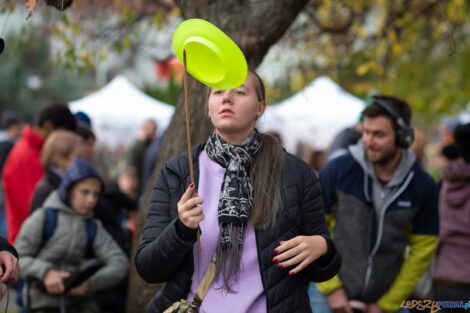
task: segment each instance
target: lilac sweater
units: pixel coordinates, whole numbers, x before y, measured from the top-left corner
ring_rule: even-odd
[[[237,293],[226,293],[219,287],[223,285],[220,278],[214,282],[203,301],[200,309],[200,313],[217,312],[246,313],[266,313],[266,301],[259,268],[255,234],[253,226],[249,223],[246,229],[241,260],[242,268],[238,282],[232,287]],[[201,242],[202,250],[200,254],[194,244],[194,270],[191,288],[187,298],[188,302],[192,300],[212,257],[215,252],[218,241],[219,230],[217,212],[219,196],[223,180],[225,169],[208,157],[203,151],[199,156],[200,172],[198,194],[204,199],[203,208],[205,219],[200,223],[201,233]]]

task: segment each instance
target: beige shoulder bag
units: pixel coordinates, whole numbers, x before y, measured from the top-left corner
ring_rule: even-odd
[[[199,286],[192,302],[182,299],[172,304],[172,306],[166,309],[164,313],[198,313],[203,300],[210,288],[214,280],[215,276],[215,254],[210,263],[208,268],[205,273]]]

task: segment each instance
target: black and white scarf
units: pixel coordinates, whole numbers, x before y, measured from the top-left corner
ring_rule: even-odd
[[[249,171],[252,161],[260,146],[261,135],[255,128],[248,136],[246,140],[239,146],[231,144],[225,141],[214,131],[210,136],[205,147],[205,151],[211,160],[217,163],[226,169],[218,203],[219,243],[216,254],[216,263],[217,267],[216,274],[223,273],[224,288],[229,291],[231,290],[229,282],[237,279],[240,268],[241,252],[243,244],[245,228],[248,222],[249,215],[253,200],[253,189],[249,177]]]

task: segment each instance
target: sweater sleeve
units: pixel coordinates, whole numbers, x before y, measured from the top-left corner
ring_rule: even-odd
[[[178,232],[178,218],[171,219],[170,211],[180,199],[172,199],[171,194],[175,190],[171,190],[168,183],[170,172],[165,168],[160,171],[155,183],[150,201],[148,212],[143,232],[143,237],[137,249],[135,260],[137,272],[146,281],[150,283],[158,283],[167,281],[177,269],[181,263],[185,255],[191,250],[196,239],[195,238],[187,239],[181,238]],[[171,179],[180,181],[179,179],[172,175]]]
[[[310,168],[306,168],[304,180],[305,183],[300,205],[301,215],[301,234],[308,235],[321,235],[327,240],[328,250],[326,254],[314,262],[310,263],[304,270],[305,275],[312,281],[317,282],[325,281],[337,274],[341,265],[341,257],[337,251],[331,238],[326,224],[323,206],[321,187],[315,174]]]
[[[7,251],[9,252],[17,258],[18,258],[18,254],[15,248],[9,243],[8,242],[5,238],[0,236],[0,251]]]
[[[21,228],[15,244],[17,250],[20,258],[19,263],[21,269],[20,273],[20,277],[26,279],[31,278],[35,278],[42,281],[49,269],[53,268],[53,264],[45,260],[36,257],[39,247],[41,246],[43,233],[42,231],[46,216],[45,210],[36,210],[31,216],[26,219]]]

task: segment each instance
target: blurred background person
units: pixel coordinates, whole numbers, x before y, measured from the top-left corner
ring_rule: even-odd
[[[439,203],[440,223],[440,246],[437,258],[434,280],[434,295],[436,300],[467,300],[470,293],[470,123],[455,127],[455,142],[459,155],[459,161],[450,165],[445,172],[441,190]],[[448,310],[444,308],[442,312],[464,312],[465,308]]]
[[[81,145],[82,147],[81,157],[93,164],[96,170],[98,171],[106,185],[113,183],[109,171],[115,162],[109,160],[109,154],[110,150],[105,146],[101,145],[97,145],[97,138],[92,127],[92,122],[89,116],[85,112],[79,111],[74,114],[77,122],[77,133],[82,139]]]
[[[81,157],[93,164],[95,168],[105,180],[103,190],[94,211],[94,217],[102,222],[103,226],[126,255],[129,258],[134,227],[132,220],[135,216],[137,205],[136,201],[139,183],[135,168],[130,167],[119,170],[115,180],[112,179],[113,175],[108,174],[109,168],[99,150],[96,150],[96,137],[91,127],[92,123],[91,119],[83,112],[77,112],[75,116],[77,120],[77,133],[81,138],[80,142],[81,150]],[[125,278],[118,284],[110,288],[93,294],[93,296],[99,307],[101,312],[124,313],[128,281],[128,276],[126,272]]]
[[[77,126],[82,126],[86,128],[91,129],[92,127],[92,122],[89,116],[85,113],[81,111],[79,111],[74,114],[74,115],[77,121]]]
[[[362,135],[362,115],[360,119],[354,126],[346,128],[336,135],[333,139],[330,145],[328,150],[327,157],[328,161],[333,159],[346,153],[349,146],[356,144]]]
[[[310,161],[309,163],[313,170],[315,170],[318,174],[321,170],[325,165],[327,161],[325,151],[321,150],[314,150],[311,155]]]
[[[0,118],[0,128],[1,126],[0,135],[0,174],[3,178],[3,167],[7,157],[10,151],[13,147],[16,142],[20,137],[23,126],[23,122],[19,113],[14,111],[5,111]],[[2,182],[0,180],[0,236],[5,237],[6,235],[5,206],[5,202]]]
[[[80,136],[81,140],[80,142],[81,148],[81,157],[86,160],[93,163],[93,159],[95,150],[96,139],[95,135],[91,129],[79,123],[77,127],[77,129],[76,133]]]
[[[459,154],[457,146],[454,142],[445,146],[441,149],[439,154],[436,159],[437,159],[438,180],[438,186],[439,190],[441,189],[444,176],[446,175],[446,171],[454,164],[459,162]]]
[[[0,135],[0,169],[2,169],[5,162],[8,154],[13,147],[17,140],[20,138],[23,127],[23,121],[19,113],[14,111],[6,111],[1,114],[0,120],[0,128],[1,126]]]
[[[81,138],[74,132],[63,130],[56,130],[47,139],[41,151],[41,163],[44,169],[45,173],[43,177],[38,183],[35,188],[30,205],[30,213],[42,206],[44,202],[51,192],[59,187],[63,177],[68,167],[81,153]]]
[[[446,117],[448,118],[443,118],[441,123],[438,128],[442,146],[446,146],[455,142],[454,136],[454,132],[456,127],[461,124],[460,120],[458,118],[454,117]]]
[[[43,206],[26,219],[22,226],[16,243],[16,247],[20,256],[21,276],[28,283],[23,292],[28,312],[71,312],[96,313],[101,312],[96,303],[91,297],[91,293],[108,289],[120,283],[128,271],[129,263],[125,255],[101,224],[97,222],[93,216],[93,211],[103,188],[103,184],[100,176],[90,163],[80,158],[76,158],[68,168],[58,189],[50,194]],[[80,281],[78,286],[66,289],[67,285],[63,278],[72,276],[90,256],[101,261],[102,267],[92,275],[82,272],[86,279]],[[56,213],[54,229],[48,237],[44,233],[45,226],[50,220],[48,210]],[[91,227],[94,231],[90,232]]]
[[[303,160],[314,170],[317,175],[320,171],[325,165],[327,161],[325,151],[312,148],[312,147],[309,146],[305,148]]]
[[[325,210],[334,241],[343,257],[343,263],[339,275],[327,282],[317,284],[318,289],[325,295],[331,311],[338,312],[350,312],[355,308],[368,313],[394,312],[400,309],[401,302],[410,296],[415,286],[430,264],[438,245],[438,195],[435,183],[417,162],[414,154],[409,148],[413,141],[413,129],[410,125],[412,112],[408,102],[395,97],[382,95],[373,97],[373,103],[361,112],[364,117],[362,138],[356,145],[350,146],[347,153],[329,162],[320,173],[320,180]],[[317,302],[325,311],[324,301],[312,286],[311,293],[312,312],[317,312]],[[403,254],[409,246],[409,253],[407,257]]]
[[[157,129],[157,123],[153,120],[150,119],[145,121],[142,125],[139,133],[136,139],[129,148],[127,154],[126,159],[127,165],[135,168],[137,172],[137,176],[139,181],[139,187],[140,189],[143,183],[142,177],[145,154],[147,149],[155,137]]]
[[[26,125],[22,133],[21,137],[13,148],[8,156],[3,169],[3,184],[6,203],[7,237],[8,241],[13,244],[23,221],[29,216],[29,206],[36,184],[45,173],[40,162],[40,156],[41,150],[47,138],[54,130],[63,129],[74,131],[76,128],[76,119],[65,104],[53,104],[41,110],[36,125]]]
[[[136,197],[138,181],[135,168],[124,168],[118,175],[114,183],[105,185],[102,193],[94,210],[94,217],[101,221],[103,226],[130,260],[130,255],[132,239],[132,235],[135,228],[133,221],[137,207]],[[113,287],[98,293],[94,293],[94,297],[100,308],[101,312],[125,313],[128,279],[128,273],[120,283]]]
[[[427,137],[424,131],[420,129],[414,128],[414,141],[410,148],[414,153],[416,158],[416,161],[422,166],[426,165],[425,164],[425,148],[427,144]]]
[[[146,150],[143,167],[141,186],[141,193],[142,195],[145,191],[146,186],[152,176],[153,171],[158,160],[158,158],[161,148],[166,131],[166,129],[158,138],[154,138],[152,142]],[[138,188],[138,183],[137,186]]]

